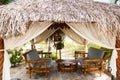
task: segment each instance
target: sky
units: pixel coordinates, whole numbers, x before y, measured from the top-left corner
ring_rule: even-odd
[[[93,1],[105,2],[109,3],[111,1],[109,0],[95,0]]]

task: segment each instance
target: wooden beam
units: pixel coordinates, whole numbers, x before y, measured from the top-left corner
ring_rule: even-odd
[[[0,80],[2,80],[2,76],[3,68],[4,56],[4,51],[0,51]],[[0,50],[3,49],[4,49],[4,41],[1,37],[0,39]]]
[[[117,50],[118,54],[118,58],[116,60],[117,71],[116,74],[116,80],[120,80],[120,50]],[[120,48],[120,38],[116,38],[116,48]]]

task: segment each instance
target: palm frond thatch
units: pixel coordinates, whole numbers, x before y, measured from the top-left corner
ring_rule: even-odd
[[[105,30],[119,31],[120,27],[120,6],[112,4],[102,3],[98,2],[94,2],[91,0],[22,0],[6,5],[0,6],[0,35],[1,37],[5,37],[17,35],[24,34],[29,27],[30,22],[37,21],[46,21],[63,22],[84,22],[82,23],[90,22],[94,22],[98,24],[98,26],[104,30]]]

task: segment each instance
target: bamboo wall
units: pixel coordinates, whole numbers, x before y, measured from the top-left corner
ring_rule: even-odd
[[[117,78],[116,76],[116,80],[120,80],[120,50],[117,50],[118,54],[118,58],[116,60],[117,71],[116,74]],[[116,48],[120,48],[120,39],[117,39],[116,42]]]
[[[3,67],[4,55],[4,51],[0,51],[0,80],[2,80],[2,75]],[[4,43],[3,39],[0,38],[0,49],[4,49]]]

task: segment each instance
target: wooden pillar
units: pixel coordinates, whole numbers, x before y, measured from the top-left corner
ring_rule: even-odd
[[[34,39],[33,39],[29,42],[31,42],[31,48],[32,50],[35,49]]]
[[[88,52],[88,48],[87,45],[88,43],[86,39],[84,39],[84,48],[85,52]]]
[[[51,43],[49,38],[48,41],[48,52],[51,52]]]
[[[4,51],[0,51],[0,80],[2,80],[2,76],[3,68],[4,56]],[[4,41],[1,37],[0,40],[0,50],[4,49]]]
[[[118,54],[117,53],[118,57],[116,60],[117,71],[116,74],[116,80],[120,80],[120,50],[117,50]],[[116,48],[120,48],[120,39],[116,38]]]
[[[59,49],[59,57],[61,61],[61,49]]]

